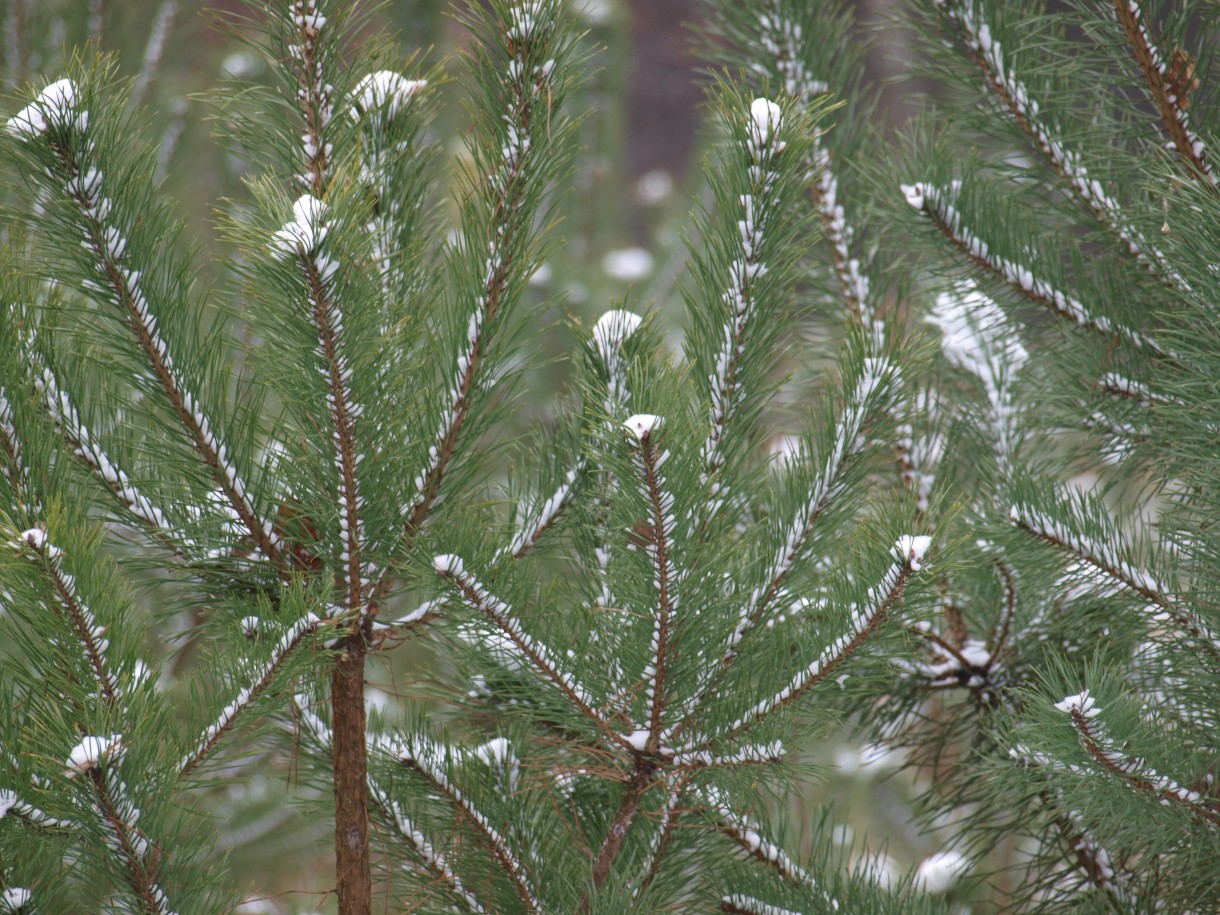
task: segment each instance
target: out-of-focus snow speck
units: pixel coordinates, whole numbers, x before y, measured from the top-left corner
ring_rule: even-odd
[[[258,55],[245,51],[238,51],[227,56],[221,63],[221,71],[241,80],[259,74],[263,67],[262,60]]]
[[[927,893],[936,894],[947,892],[969,868],[969,861],[958,852],[950,851],[933,854],[918,865],[915,877],[915,886]]]
[[[615,10],[615,4],[610,0],[577,0],[575,6],[578,13],[588,24],[595,26],[602,25],[609,21]]]
[[[643,175],[637,182],[635,195],[638,203],[644,206],[654,206],[666,201],[674,192],[674,182],[672,176],[663,169],[655,169]]]
[[[602,263],[603,270],[611,277],[625,282],[631,282],[641,280],[651,274],[654,265],[653,256],[646,250],[637,246],[609,251],[603,258]]]
[[[532,273],[527,283],[533,287],[543,287],[548,286],[553,278],[553,270],[549,264],[542,264]]]

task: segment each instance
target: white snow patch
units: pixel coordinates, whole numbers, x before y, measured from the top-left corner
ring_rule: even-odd
[[[627,741],[636,751],[642,752],[645,748],[651,733],[646,729],[637,729],[630,734],[625,736]]]
[[[1065,697],[1053,707],[1067,714],[1078,712],[1086,718],[1096,717],[1101,711],[1094,698],[1090,696],[1088,689],[1079,693]]]
[[[442,554],[434,557],[433,562],[434,567],[439,574],[458,575],[464,571],[464,565],[461,557],[454,554]]]
[[[898,539],[896,546],[899,553],[904,559],[909,560],[911,570],[920,570],[925,555],[931,544],[931,537],[923,536],[903,535]]]
[[[766,143],[773,132],[778,134],[781,124],[782,116],[780,107],[776,103],[764,98],[755,98],[751,104],[752,135],[761,143]]]
[[[652,414],[635,414],[623,423],[624,427],[639,440],[643,441],[657,427],[663,422],[663,418]]]
[[[122,749],[121,735],[111,735],[110,737],[86,736],[72,749],[67,761],[68,768],[64,774],[69,778],[93,768],[104,758],[117,755]]]
[[[67,124],[70,111],[75,107],[77,96],[77,87],[71,79],[63,78],[45,87],[34,102],[24,108],[7,121],[5,128],[8,133],[23,140],[44,133],[50,126]]]

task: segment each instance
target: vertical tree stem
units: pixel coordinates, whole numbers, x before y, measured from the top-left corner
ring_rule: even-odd
[[[335,801],[335,843],[338,905],[340,915],[371,915],[371,880],[369,846],[366,723],[364,696],[364,667],[367,648],[363,632],[359,628],[341,643],[344,652],[332,672],[333,743],[332,748],[333,782]]]

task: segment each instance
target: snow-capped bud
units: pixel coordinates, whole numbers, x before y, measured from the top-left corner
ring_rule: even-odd
[[[635,414],[622,424],[637,440],[644,441],[662,421],[662,417],[650,414]]]
[[[641,316],[622,309],[612,309],[603,314],[596,323],[593,329],[593,343],[598,353],[604,361],[608,361],[612,353],[620,349],[642,324]]]
[[[917,210],[923,210],[925,203],[925,187],[921,184],[917,183],[912,185],[900,185],[901,189],[908,203]]]
[[[908,561],[912,570],[916,571],[921,568],[923,559],[931,544],[931,536],[922,536],[904,535],[897,540],[896,547],[898,552],[902,558]]]
[[[71,113],[76,104],[77,88],[72,80],[65,78],[57,81],[45,87],[34,102],[24,108],[7,121],[5,130],[12,135],[21,139],[26,139],[43,133],[51,126],[67,124]]]
[[[240,625],[244,636],[249,639],[253,639],[258,636],[262,622],[259,617],[253,616],[246,616],[241,620]]]
[[[757,98],[751,104],[752,136],[761,144],[766,143],[773,132],[778,133],[781,123],[781,109],[776,103],[764,98]]]
[[[1095,700],[1087,689],[1077,694],[1068,696],[1053,706],[1058,710],[1068,714],[1079,712],[1084,718],[1092,718],[1100,714],[1101,710],[1097,705]]]
[[[461,558],[454,554],[442,554],[434,557],[433,562],[434,567],[438,574],[443,575],[460,575],[464,570],[464,564]]]
[[[69,779],[81,773],[89,771],[97,766],[103,759],[117,757],[122,751],[122,739],[120,735],[113,735],[109,737],[86,736],[73,748],[67,761],[67,768],[64,773]]]
[[[326,229],[322,224],[326,216],[328,208],[324,202],[309,194],[303,194],[293,204],[294,219],[275,233],[272,244],[274,249],[284,254],[295,255],[314,251],[326,236]]]
[[[16,545],[21,547],[28,546],[33,549],[38,550],[43,549],[47,541],[47,536],[46,531],[40,528],[31,528],[21,533],[17,540]]]

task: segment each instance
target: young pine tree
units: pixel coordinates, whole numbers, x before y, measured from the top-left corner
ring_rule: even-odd
[[[345,915],[381,909],[552,912],[886,908],[891,897],[767,830],[767,799],[797,775],[802,735],[831,719],[818,698],[832,692],[868,703],[879,688],[874,654],[915,610],[930,542],[908,510],[873,511],[866,500],[902,390],[904,351],[896,334],[872,319],[845,332],[832,370],[820,374],[819,406],[794,411],[801,438],[780,467],[767,458],[772,396],[800,354],[790,330],[813,220],[806,199],[821,103],[807,94],[748,95],[728,80],[708,90],[719,138],[705,171],[712,202],[697,214],[684,344],[676,353],[641,313],[612,308],[578,336],[579,370],[548,427],[521,436],[508,477],[497,469],[535,322],[524,287],[554,243],[553,216],[567,188],[573,118],[566,104],[581,76],[583,45],[556,0],[474,5],[462,15],[471,40],[457,69],[469,115],[464,158],[453,169],[450,231],[431,134],[439,73],[383,69],[388,49],[356,42],[369,21],[355,4],[298,0],[261,6],[250,22],[271,78],[218,99],[226,140],[248,164],[245,200],[221,217],[222,253],[208,285],[159,186],[128,88],[108,60],[69,59],[64,76],[32,89],[8,118],[3,148],[12,177],[3,291],[4,699],[1,776],[4,905],[19,912],[104,908],[145,913],[232,911],[246,891],[228,872],[243,804],[264,806],[266,768],[288,761],[304,824],[333,819],[333,859],[323,898]],[[411,677],[433,685],[392,715],[366,712],[369,670],[416,637],[434,643]]]
[[[0,718],[0,885],[7,910],[230,911],[257,886],[248,910],[805,913],[858,910],[1214,911],[1217,829],[1215,518],[1215,182],[1208,160],[1210,20],[1199,9],[1099,3],[918,2],[908,9],[916,65],[940,86],[904,147],[885,139],[863,80],[863,47],[847,4],[773,0],[708,3],[708,58],[729,67],[708,89],[713,139],[689,238],[681,345],[667,343],[666,316],[623,305],[573,329],[570,390],[543,394],[532,337],[547,306],[526,285],[543,261],[561,263],[593,43],[555,0],[471,5],[455,88],[369,35],[377,12],[337,0],[288,0],[255,8],[241,29],[265,58],[262,82],[235,86],[214,101],[244,184],[225,207],[215,259],[193,253],[160,186],[168,161],[139,136],[161,14],[134,84],[117,78],[115,61],[78,56],[26,89],[7,120],[8,201],[0,358],[4,714]],[[881,853],[834,844],[836,818],[865,823],[872,809],[811,813],[806,776],[822,736],[840,719],[899,755],[909,810],[944,845],[907,880],[889,880]],[[449,169],[438,151],[449,88],[466,103],[463,155]],[[9,73],[34,66],[23,3],[9,7]],[[411,691],[390,705],[372,684],[387,669]],[[530,401],[547,422],[532,432],[516,418]],[[106,8],[90,4],[89,35],[102,36]]]

